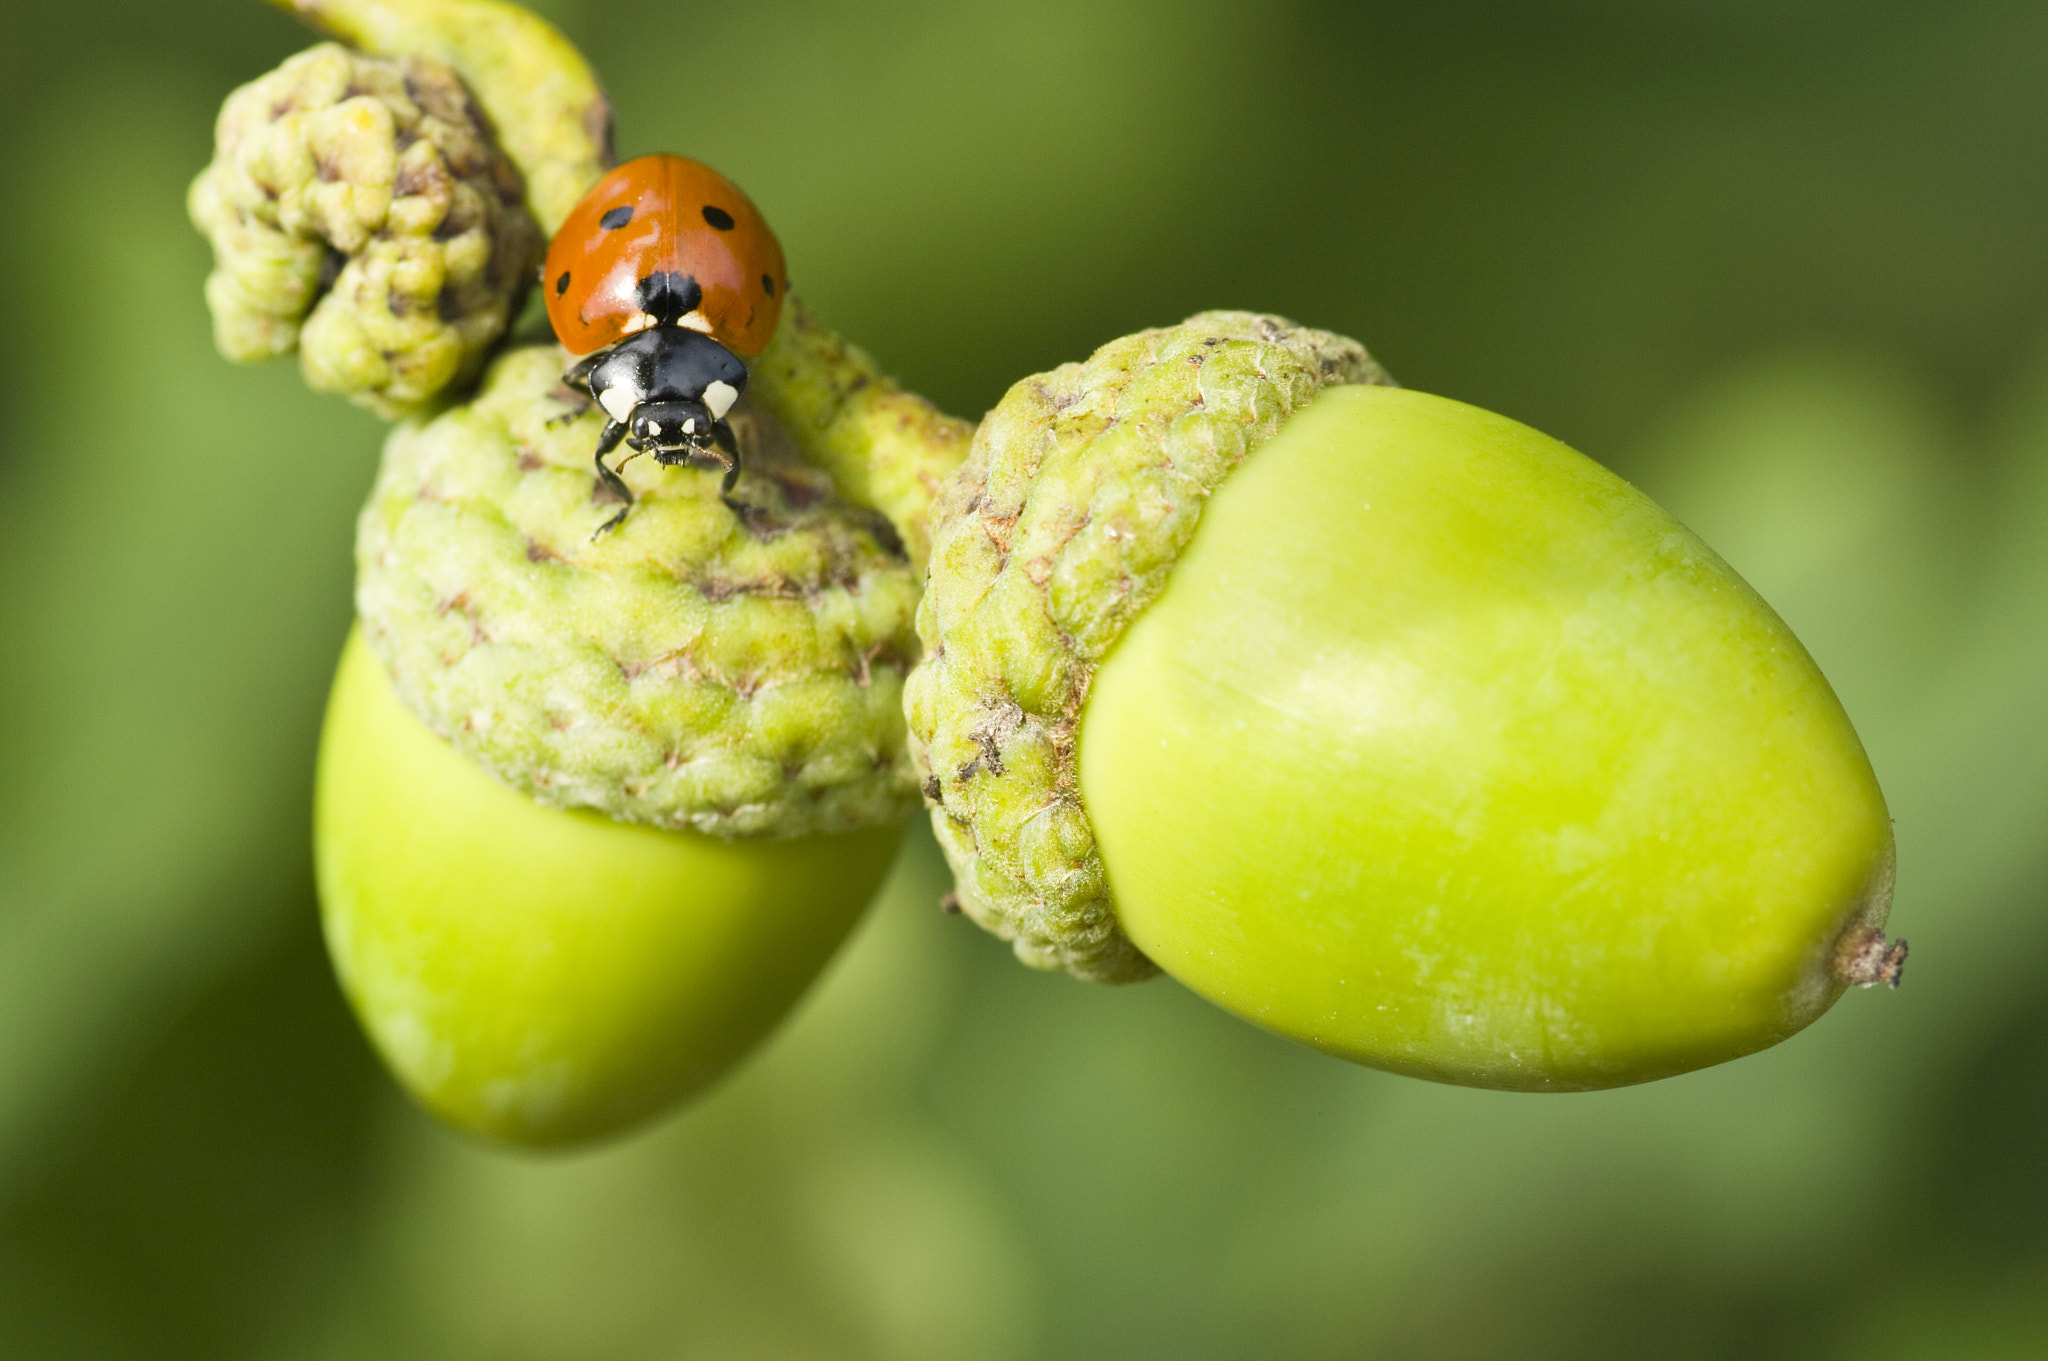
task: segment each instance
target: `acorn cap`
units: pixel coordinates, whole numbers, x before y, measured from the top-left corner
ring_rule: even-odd
[[[388,440],[378,481],[358,526],[358,607],[367,637],[402,698],[429,726],[506,783],[551,806],[593,808],[621,820],[740,838],[840,831],[901,819],[918,803],[904,742],[902,682],[919,649],[912,625],[919,583],[900,536],[881,513],[844,500],[826,471],[804,461],[783,424],[748,397],[729,416],[744,453],[737,512],[720,499],[720,471],[631,459],[622,472],[638,501],[615,531],[591,537],[619,506],[602,499],[590,460],[605,416],[559,382],[569,357],[556,345],[514,349],[492,364],[475,399],[428,421],[401,424]]]
[[[1197,527],[1205,499],[1294,412],[1327,385],[1392,382],[1356,341],[1250,312],[1212,312],[1109,343],[1087,359],[1016,383],[979,427],[966,462],[933,509],[933,557],[916,627],[928,653],[906,688],[912,754],[937,834],[955,871],[960,908],[986,928],[1008,939],[1023,962],[1103,982],[1136,981],[1157,971],[1119,928],[1075,771],[1077,728],[1095,668],[1164,585]]]
[[[216,264],[205,286],[218,346],[227,358],[249,362],[299,350],[306,380],[392,418],[418,409],[446,387],[475,376],[533,277],[546,244],[523,204],[521,175],[494,144],[488,122],[450,67],[421,57],[381,60],[327,42],[230,94],[217,121],[215,159],[193,182],[188,201],[191,218],[213,244]]]

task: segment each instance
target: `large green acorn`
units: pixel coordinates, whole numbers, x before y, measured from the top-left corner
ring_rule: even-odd
[[[1347,1059],[1439,1080],[1503,1088],[1574,1090],[1635,1083],[1730,1059],[1780,1041],[1820,1015],[1849,985],[1896,981],[1904,948],[1882,938],[1892,881],[1891,824],[1855,731],[1813,661],[1770,608],[1696,537],[1616,476],[1539,432],[1474,407],[1393,387],[1356,343],[1264,316],[1216,312],[1109,344],[1087,361],[1018,383],[989,417],[940,508],[919,626],[927,654],[906,688],[915,756],[964,909],[1034,964],[1111,982],[1164,971],[1243,1018]]]

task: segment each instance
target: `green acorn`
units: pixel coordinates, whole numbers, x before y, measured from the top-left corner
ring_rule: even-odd
[[[1625,483],[1552,439],[1477,408],[1393,387],[1355,343],[1261,315],[1215,313],[1111,343],[1087,361],[1019,382],[990,416],[936,514],[933,559],[918,625],[927,652],[907,691],[914,752],[966,913],[1013,942],[1024,961],[1114,983],[1163,970],[1243,1018],[1345,1058],[1439,1080],[1514,1089],[1587,1089],[1645,1081],[1760,1050],[1810,1023],[1851,984],[1895,983],[1905,947],[1883,941],[1893,868],[1889,816],[1856,734],[1812,660],[1768,607],[1696,538]]]
[[[906,513],[900,530],[879,511],[847,503],[774,415],[750,402],[731,416],[749,450],[742,515],[719,494],[719,472],[640,461],[626,469],[637,507],[615,533],[591,537],[616,507],[595,495],[588,456],[600,417],[559,389],[560,349],[514,349],[492,365],[475,399],[394,431],[358,534],[360,640],[344,659],[323,737],[316,854],[329,947],[350,999],[386,1061],[423,1104],[462,1128],[510,1143],[548,1145],[586,1141],[628,1127],[700,1089],[755,1044],[799,996],[875,893],[918,796],[905,745],[901,685],[915,654],[916,571],[905,542],[923,539],[922,514]],[[773,353],[808,376],[821,407],[783,399],[804,430],[856,449],[868,420],[895,434],[921,428],[961,450],[966,430],[897,392],[827,332],[806,321]]]

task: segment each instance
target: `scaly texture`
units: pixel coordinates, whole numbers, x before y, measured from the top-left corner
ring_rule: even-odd
[[[776,420],[746,401],[733,414],[747,469],[736,490],[744,517],[720,502],[716,470],[665,468],[637,458],[624,471],[639,501],[616,532],[590,539],[616,505],[596,501],[591,456],[603,415],[558,384],[567,356],[548,345],[512,351],[493,364],[472,403],[394,431],[358,533],[358,608],[369,640],[405,702],[454,745],[507,783],[552,806],[595,808],[615,818],[729,836],[791,836],[875,825],[904,817],[918,802],[905,748],[901,685],[918,649],[913,629],[918,580],[881,515],[839,499],[827,474],[803,461]]]
[[[216,266],[205,287],[220,350],[231,359],[250,361],[299,351],[307,382],[393,417],[418,408],[448,386],[474,377],[533,276],[545,244],[523,205],[520,175],[494,145],[484,119],[452,69],[425,59],[381,60],[323,43],[230,95],[217,122],[215,160],[194,180],[189,199],[190,216],[214,246]]]
[[[1136,981],[1156,970],[1119,928],[1076,776],[1075,736],[1093,672],[1136,616],[1158,595],[1196,528],[1205,498],[1292,413],[1326,385],[1392,382],[1356,342],[1264,315],[1214,312],[1111,342],[1088,359],[1017,383],[977,430],[967,461],[933,509],[933,556],[916,626],[928,652],[905,691],[913,754],[939,839],[953,865],[961,907],[981,925],[1010,940],[1025,963],[1103,982]]]

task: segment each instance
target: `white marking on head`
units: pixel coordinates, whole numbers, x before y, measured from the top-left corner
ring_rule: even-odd
[[[694,434],[697,423],[693,417],[684,419],[682,426],[683,432],[687,434]]]
[[[739,396],[738,390],[724,381],[714,381],[705,388],[701,398],[714,420],[723,419]]]
[[[605,389],[599,396],[598,400],[603,409],[615,420],[623,422],[628,420],[637,404],[632,393],[623,386],[616,386]]]

